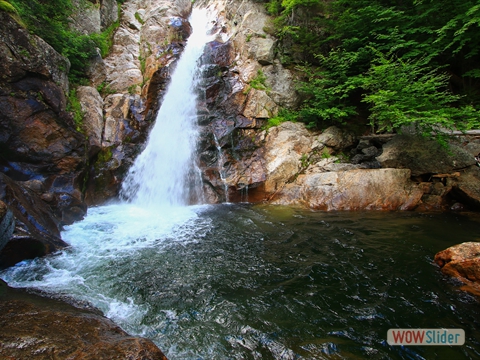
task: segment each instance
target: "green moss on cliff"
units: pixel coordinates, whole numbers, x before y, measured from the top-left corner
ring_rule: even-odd
[[[72,113],[76,127],[76,130],[81,132],[82,131],[82,127],[81,127],[83,123],[84,113],[83,111],[75,89],[72,89],[68,95],[68,99],[67,106],[66,110]]]

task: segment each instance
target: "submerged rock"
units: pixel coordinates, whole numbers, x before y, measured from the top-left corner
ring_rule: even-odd
[[[79,309],[65,303],[56,300],[48,299],[27,293],[23,290],[9,288],[5,283],[0,280],[0,344],[0,358],[5,359],[80,359],[103,360],[119,359],[144,360],[167,360],[165,356],[154,343],[147,339],[130,336],[108,319],[93,311]]]
[[[464,284],[461,289],[476,295],[480,295],[480,242],[466,242],[451,247],[436,254],[434,260],[437,265],[439,265],[443,273],[447,275],[458,279]]]

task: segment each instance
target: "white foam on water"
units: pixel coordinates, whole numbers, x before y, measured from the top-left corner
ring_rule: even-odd
[[[126,329],[137,333],[148,331],[139,325],[149,308],[147,304],[135,304],[133,299],[118,289],[125,285],[128,280],[128,266],[134,265],[138,257],[135,253],[146,250],[161,253],[166,247],[184,245],[196,241],[201,235],[201,229],[207,230],[209,226],[209,219],[200,219],[198,213],[209,206],[171,207],[159,212],[148,211],[133,204],[120,203],[91,209],[83,221],[67,226],[61,236],[71,247],[50,256],[22,262],[2,272],[0,276],[12,287],[26,287],[37,288],[56,295],[62,294],[70,296],[79,301],[85,301],[100,309],[104,314]]]

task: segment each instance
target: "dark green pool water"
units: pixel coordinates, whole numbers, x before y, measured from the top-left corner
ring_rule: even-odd
[[[119,234],[122,221],[112,213],[127,213],[119,205],[94,209],[87,219],[67,230],[64,237],[73,244],[68,251],[45,259],[23,263],[0,274],[11,285],[36,287],[90,301],[130,332],[150,338],[172,359],[480,359],[480,305],[476,298],[458,290],[458,283],[443,276],[432,260],[435,253],[457,243],[480,240],[480,216],[473,214],[440,214],[355,212],[329,213],[308,211],[283,207],[228,205],[189,207],[187,216],[163,213],[144,215],[145,221],[162,221],[172,225],[153,235],[144,235],[140,225],[130,224],[131,235]],[[386,332],[391,328],[442,328],[464,328],[467,342],[462,346],[400,347],[387,345]]]

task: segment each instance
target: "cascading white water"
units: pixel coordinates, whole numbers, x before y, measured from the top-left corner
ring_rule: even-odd
[[[122,185],[121,196],[130,202],[143,207],[188,205],[191,197],[199,198],[201,180],[198,178],[200,173],[196,167],[194,156],[197,138],[196,113],[196,98],[195,89],[198,71],[198,60],[202,54],[205,44],[213,38],[209,33],[207,26],[212,24],[205,9],[194,9],[190,18],[193,31],[174,72],[160,109],[144,150],[135,161]]]

